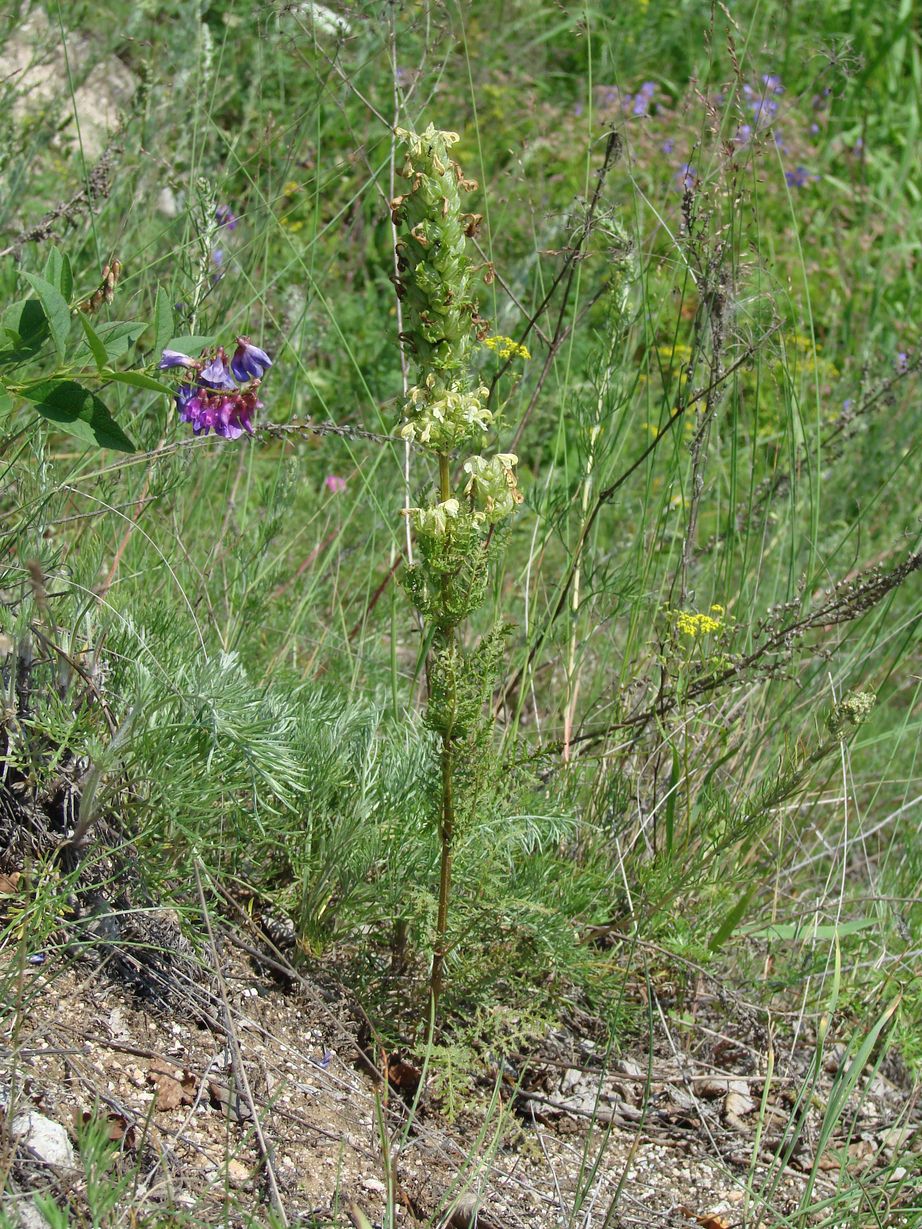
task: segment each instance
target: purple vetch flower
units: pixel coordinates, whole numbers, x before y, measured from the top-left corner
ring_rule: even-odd
[[[346,489],[347,484],[346,479],[338,475],[330,474],[325,477],[324,481],[324,485],[327,490],[334,494],[340,493]]]
[[[176,407],[181,421],[196,424],[199,418],[202,409],[199,397],[201,390],[189,385],[180,385],[175,396]]]
[[[686,192],[693,191],[698,182],[698,175],[693,165],[686,163],[680,166],[674,177],[676,184]]]
[[[775,74],[766,74],[762,76],[762,82],[768,92],[776,95],[784,93],[784,87],[779,76]]]
[[[223,347],[219,347],[215,357],[200,373],[199,380],[202,385],[215,390],[234,390],[236,386],[227,365],[227,356]]]
[[[243,383],[253,379],[261,379],[273,362],[266,352],[251,343],[249,338],[241,336],[236,338],[237,346],[231,362],[231,371],[239,382]]]
[[[771,123],[778,110],[778,104],[776,100],[772,98],[760,98],[750,104],[750,108],[752,112],[757,125],[766,126]]]
[[[582,115],[583,111],[583,106],[581,102],[576,102],[573,106],[572,110],[574,115],[578,117]]]
[[[196,360],[181,352],[164,348],[158,367],[161,371],[179,367],[190,368],[196,368],[198,364]]]
[[[853,409],[854,405],[854,401],[852,398],[848,398],[843,401],[842,407],[845,414],[850,415]]]
[[[753,134],[752,126],[748,124],[743,124],[738,127],[734,140],[737,145],[743,146],[749,143]]]
[[[673,139],[667,139],[663,141],[661,148],[663,153],[670,154],[674,151],[675,143]]]
[[[799,165],[793,170],[785,171],[785,178],[788,186],[801,189],[807,186],[810,181],[816,178],[803,165]]]
[[[238,219],[228,204],[217,204],[215,211],[215,220],[220,227],[233,231],[238,226]]]
[[[896,371],[900,374],[905,374],[909,369],[909,358],[907,352],[898,352],[896,356],[896,363],[895,361]]]
[[[255,413],[264,406],[258,398],[259,380],[273,362],[265,352],[251,344],[248,338],[237,337],[238,349],[229,365],[225,348],[218,346],[214,352],[206,352],[197,360],[176,351],[165,350],[160,367],[186,367],[193,371],[192,382],[180,383],[175,394],[175,404],[180,421],[191,425],[195,435],[214,433],[226,439],[237,439],[245,432],[253,434]]]

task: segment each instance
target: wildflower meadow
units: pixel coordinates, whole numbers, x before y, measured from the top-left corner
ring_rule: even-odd
[[[922,32],[911,3],[556,3],[550,1],[6,0],[0,7],[0,875],[0,1227],[302,1226],[827,1229],[922,1226],[922,1004],[920,326]]]

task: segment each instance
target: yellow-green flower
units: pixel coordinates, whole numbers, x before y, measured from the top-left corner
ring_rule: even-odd
[[[517,342],[513,339],[502,335],[493,335],[485,338],[483,344],[488,348],[496,352],[499,357],[504,360],[515,357],[530,359],[530,353],[525,345]]]
[[[518,489],[514,469],[518,459],[515,454],[500,453],[488,458],[479,455],[471,457],[464,463],[463,469],[470,476],[464,492],[469,495],[482,516],[493,525],[512,513],[524,498]]]
[[[716,632],[722,628],[722,622],[720,618],[715,618],[708,614],[686,611],[681,611],[676,615],[675,628],[679,633],[694,638],[707,635]],[[712,610],[719,610],[722,614],[722,608],[712,606]]]

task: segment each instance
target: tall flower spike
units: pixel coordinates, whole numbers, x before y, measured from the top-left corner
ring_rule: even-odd
[[[408,191],[391,202],[393,220],[403,230],[397,245],[397,292],[405,306],[403,338],[418,362],[417,384],[410,391],[405,410],[404,436],[438,451],[447,451],[487,428],[493,418],[486,406],[486,390],[472,384],[469,372],[475,333],[485,331],[472,293],[473,271],[467,252],[467,239],[477,224],[476,216],[462,213],[461,192],[477,186],[466,179],[448,151],[460,139],[456,133],[437,130],[430,124],[421,135],[399,128],[396,133],[408,150],[401,174],[411,183]]]

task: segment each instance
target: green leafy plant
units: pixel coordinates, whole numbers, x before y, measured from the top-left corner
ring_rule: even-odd
[[[480,443],[493,420],[486,390],[472,371],[474,342],[487,331],[472,294],[473,272],[466,239],[476,231],[478,216],[461,212],[461,193],[474,187],[448,152],[460,138],[455,133],[439,131],[431,125],[421,134],[397,130],[407,154],[401,174],[410,188],[392,202],[393,219],[401,234],[397,244],[397,291],[405,309],[403,339],[417,364],[416,381],[406,399],[401,436],[431,453],[439,466],[436,492],[425,506],[406,508],[420,558],[406,569],[404,583],[428,633],[426,722],[440,740],[438,826],[441,851],[438,906],[430,984],[433,1016],[437,1011],[443,986],[453,855],[459,832],[474,821],[477,797],[490,754],[492,723],[486,712],[502,656],[505,628],[499,624],[472,649],[463,643],[462,626],[483,600],[496,527],[513,513],[522,499],[515,479],[515,454],[473,455],[463,462],[464,486],[457,491],[452,456],[459,447]]]

